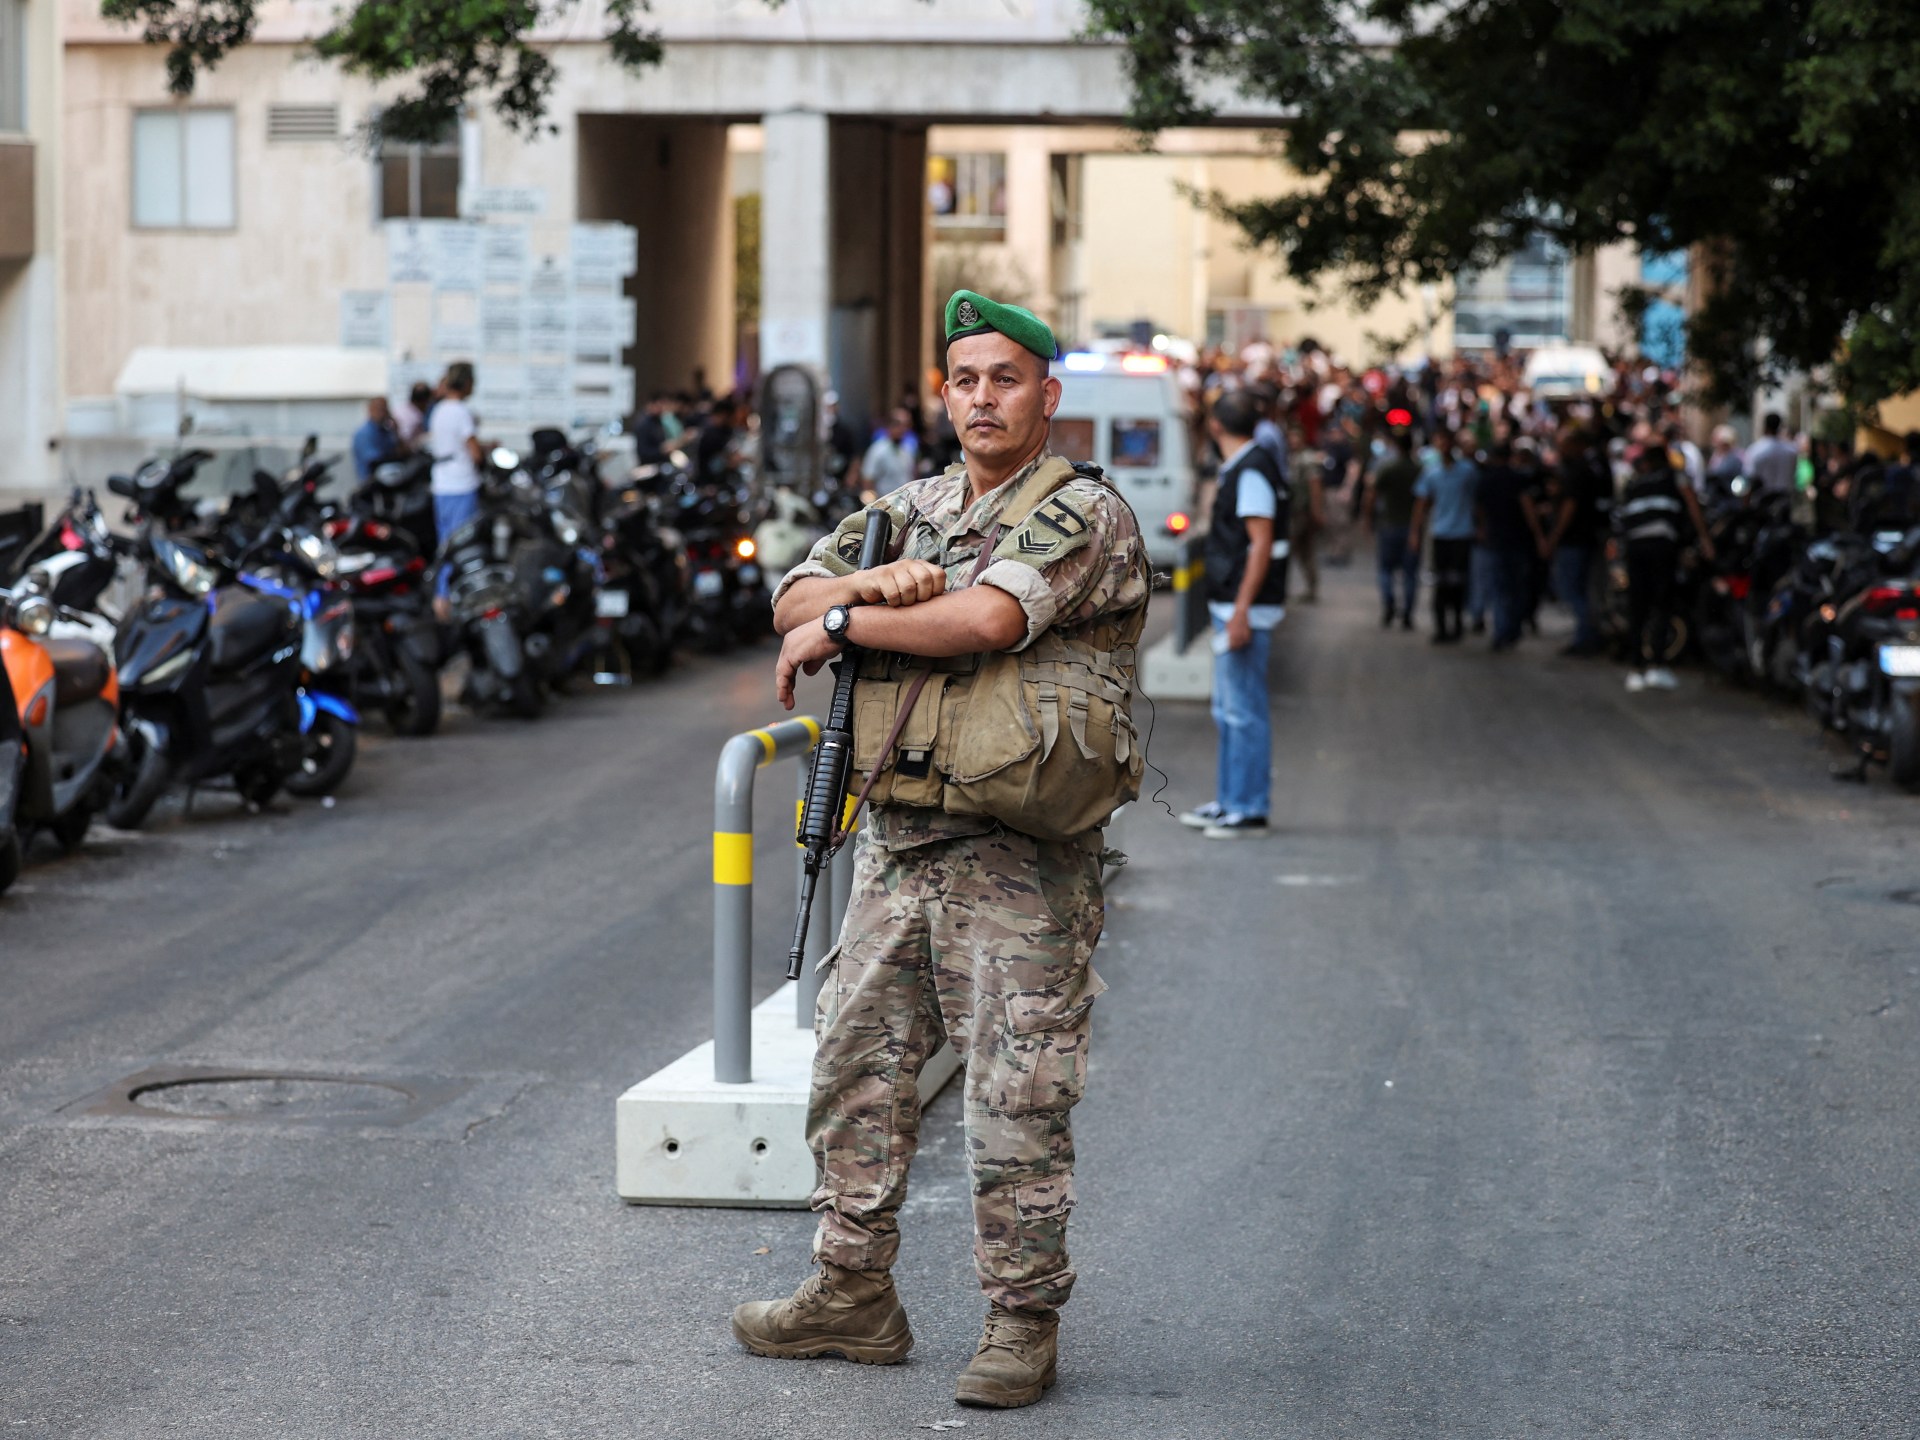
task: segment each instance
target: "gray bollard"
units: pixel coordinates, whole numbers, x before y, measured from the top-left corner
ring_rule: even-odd
[[[801,717],[732,737],[723,748],[716,770],[713,866],[714,888],[714,1079],[724,1083],[745,1083],[751,1080],[751,978],[753,861],[752,800],[756,770],[776,760],[808,752],[819,739],[819,722],[810,717]]]

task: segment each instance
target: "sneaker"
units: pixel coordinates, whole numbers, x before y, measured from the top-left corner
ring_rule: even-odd
[[[1390,628],[1396,618],[1396,611],[1394,607],[1389,606],[1384,609],[1380,623],[1382,628]]]
[[[1211,801],[1195,809],[1182,813],[1179,817],[1180,823],[1190,828],[1203,830],[1213,825],[1224,817],[1225,812],[1217,801]]]
[[[1647,688],[1670,691],[1679,689],[1677,678],[1669,669],[1658,667],[1645,672],[1645,683]]]
[[[1402,615],[1401,624],[1403,630],[1412,631],[1415,627],[1415,619],[1410,611]]]
[[[1645,674],[1637,671],[1632,671],[1627,674],[1625,681],[1625,689],[1632,693],[1639,693],[1647,688],[1647,679]]]
[[[1212,840],[1239,840],[1265,838],[1269,833],[1267,817],[1230,814],[1221,817],[1203,830],[1203,837]]]

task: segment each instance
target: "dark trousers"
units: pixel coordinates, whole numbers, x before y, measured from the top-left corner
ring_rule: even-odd
[[[1669,540],[1645,540],[1628,543],[1625,554],[1628,586],[1627,600],[1629,661],[1639,670],[1663,663],[1670,636],[1671,610],[1679,547]]]
[[[1399,603],[1399,613],[1411,618],[1417,594],[1419,559],[1418,551],[1409,544],[1409,527],[1405,525],[1380,525],[1376,538],[1376,556],[1379,587],[1384,607],[1390,614],[1396,610],[1396,579],[1400,582],[1399,589],[1403,598]]]
[[[1526,546],[1501,546],[1492,548],[1492,586],[1493,643],[1502,648],[1515,644],[1521,637],[1524,622],[1530,613],[1534,552]]]
[[[1473,545],[1471,538],[1447,539],[1436,537],[1432,542],[1432,565],[1434,572],[1433,610],[1436,633],[1457,635],[1463,632],[1463,614],[1467,600],[1468,581]]]

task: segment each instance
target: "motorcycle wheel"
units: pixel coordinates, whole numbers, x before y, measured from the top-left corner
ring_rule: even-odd
[[[70,853],[78,848],[91,828],[94,812],[89,806],[81,805],[52,821],[48,829],[65,852]]]
[[[1890,699],[1891,725],[1889,764],[1891,779],[1909,791],[1920,790],[1920,702],[1913,692],[1896,692]]]
[[[441,719],[442,700],[438,674],[402,647],[397,656],[396,696],[386,705],[385,714],[395,734],[405,736],[428,736],[436,731]]]
[[[124,830],[139,829],[168,786],[169,768],[165,754],[142,744],[129,772],[124,772],[115,780],[112,793],[104,809],[104,817],[111,826]]]
[[[313,726],[307,735],[300,766],[284,778],[285,788],[293,795],[311,798],[330,794],[344,781],[353,764],[357,748],[357,728],[329,712],[321,711],[315,715]]]

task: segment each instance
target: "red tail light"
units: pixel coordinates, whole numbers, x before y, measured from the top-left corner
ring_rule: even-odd
[[[1864,596],[1863,605],[1870,614],[1881,615],[1912,606],[1920,597],[1912,586],[1900,585],[1877,585],[1870,588]]]

